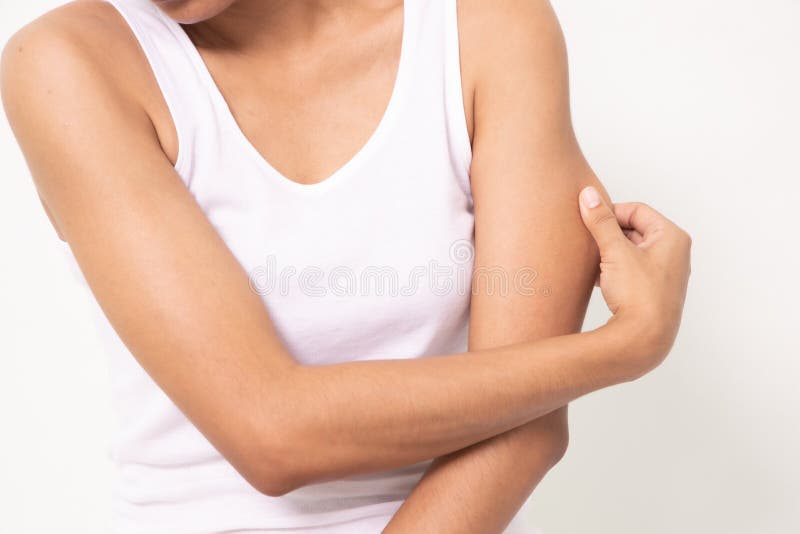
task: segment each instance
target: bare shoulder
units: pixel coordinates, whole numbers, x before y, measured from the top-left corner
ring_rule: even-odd
[[[0,62],[0,87],[6,111],[13,126],[16,116],[28,106],[46,104],[58,105],[57,97],[72,98],[84,93],[99,91],[124,99],[147,110],[158,110],[158,94],[154,92],[155,84],[145,58],[126,22],[110,3],[99,0],[78,0],[61,6],[42,15],[17,31],[5,45]],[[41,92],[53,96],[45,101],[34,100]],[[59,87],[58,91],[48,91],[48,87]]]
[[[563,33],[554,9],[548,0],[459,0],[459,26],[464,76],[472,85],[480,85],[486,81],[500,83],[519,74],[520,70],[530,74],[551,72],[562,69],[566,62],[566,49]]]
[[[492,189],[502,182],[512,191],[535,184],[539,198],[545,190],[556,200],[574,203],[573,191],[579,182],[596,182],[579,146],[572,123],[570,104],[569,71],[565,38],[555,11],[548,0],[459,0],[462,36],[462,73],[472,86],[472,104],[474,120],[472,182],[475,197],[496,192]],[[504,170],[502,178],[497,174],[499,167]],[[548,173],[535,171],[548,168]],[[508,171],[513,165],[517,173]],[[552,201],[551,206],[562,206]]]
[[[566,47],[562,30],[554,9],[548,0],[458,0],[459,35],[461,52],[462,77],[470,133],[474,132],[474,123],[480,114],[481,99],[494,95],[499,99],[509,94],[535,93],[545,85],[558,92],[566,92],[567,64]]]
[[[134,58],[137,51],[134,43],[128,36],[128,29],[121,17],[109,3],[97,0],[80,0],[63,5],[40,16],[17,31],[6,44],[2,57],[2,70],[4,83],[9,76],[13,82],[23,77],[21,73],[28,75],[37,72],[51,76],[68,76],[71,68],[91,66],[95,70],[104,74],[107,80],[117,79],[124,75],[123,65],[135,67],[136,62],[126,64],[125,60]]]
[[[6,115],[30,169],[46,211],[58,233],[62,235],[51,210],[69,187],[78,187],[76,176],[67,166],[78,158],[85,162],[100,158],[99,154],[108,154],[117,146],[130,146],[132,141],[140,140],[158,147],[151,110],[158,95],[153,93],[154,82],[149,81],[146,59],[124,20],[109,3],[95,0],[81,0],[67,4],[42,15],[16,32],[4,47],[0,61],[0,90]]]
[[[564,48],[563,33],[554,9],[548,0],[459,0],[459,23],[464,57],[468,62],[484,66],[502,64],[507,60],[513,60],[534,54],[550,55]]]

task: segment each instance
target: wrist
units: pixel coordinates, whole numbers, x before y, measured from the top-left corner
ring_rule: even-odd
[[[663,359],[666,353],[663,349],[662,337],[655,321],[650,321],[641,317],[630,317],[619,315],[613,315],[606,324],[596,330],[601,334],[610,348],[606,353],[607,357],[607,362],[614,376],[618,377],[620,382],[626,382],[636,380],[657,366]]]

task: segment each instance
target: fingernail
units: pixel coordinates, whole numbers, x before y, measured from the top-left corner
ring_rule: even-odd
[[[588,186],[582,190],[581,195],[581,199],[583,204],[588,208],[593,208],[597,207],[600,203],[600,197],[596,189],[592,186]]]

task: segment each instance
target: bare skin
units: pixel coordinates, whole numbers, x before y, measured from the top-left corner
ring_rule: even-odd
[[[547,3],[512,0],[490,8],[476,0],[462,0],[461,17],[465,112],[475,148],[472,176],[476,207],[477,263],[510,268],[533,264],[555,290],[551,299],[477,295],[472,306],[470,352],[430,358],[361,362],[311,367],[299,365],[280,343],[261,300],[249,290],[248,279],[173,170],[178,144],[166,106],[130,32],[110,6],[94,1],[77,2],[54,11],[17,33],[3,52],[2,97],[44,205],[60,235],[68,241],[99,303],[134,356],[183,412],[253,486],[268,495],[279,495],[310,483],[440,458],[388,526],[398,531],[499,532],[566,447],[566,403],[589,392],[640,377],[664,360],[677,330],[688,277],[689,241],[686,233],[644,205],[621,205],[617,214],[630,239],[620,229],[606,199],[598,208],[578,210],[576,196],[584,185],[600,186],[576,144],[569,119],[563,43]],[[383,112],[395,78],[403,8],[399,2],[291,2],[195,0],[163,5],[178,21],[201,22],[190,31],[242,127],[257,148],[287,176],[304,183],[316,182],[346,161],[366,140]],[[615,317],[599,330],[578,334],[597,266],[598,250],[587,228],[600,243],[602,289]],[[498,64],[495,46],[502,46],[509,65]],[[520,35],[517,48],[497,36]],[[465,487],[457,502],[447,494]],[[252,77],[255,62],[264,76]]]
[[[534,284],[541,291],[532,295],[491,293],[480,289],[472,298],[470,320],[470,349],[478,350],[580,331],[598,264],[598,250],[581,220],[574,200],[582,186],[592,185],[602,190],[602,186],[584,158],[573,133],[570,115],[567,66],[564,40],[554,13],[547,2],[487,2],[480,0],[461,0],[459,17],[463,68],[468,92],[465,101],[474,103],[473,161],[471,179],[476,219],[476,269],[500,267],[511,273],[532,265],[538,274]],[[501,533],[545,475],[564,456],[568,442],[568,409],[566,405],[514,430],[437,459],[389,524],[385,532],[476,532]]]

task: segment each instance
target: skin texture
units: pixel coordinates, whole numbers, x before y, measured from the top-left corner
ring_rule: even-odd
[[[310,483],[393,468],[453,453],[519,428],[519,440],[504,436],[484,454],[468,454],[457,483],[468,483],[487,475],[474,465],[494,460],[507,477],[509,460],[534,448],[528,468],[497,513],[482,510],[471,521],[490,530],[506,521],[563,448],[562,406],[586,393],[640,376],[662,361],[676,333],[688,274],[688,236],[668,221],[642,208],[627,223],[649,248],[639,248],[625,237],[611,211],[583,214],[586,223],[615,255],[602,276],[604,295],[613,303],[614,319],[597,331],[537,339],[575,330],[580,324],[597,257],[575,211],[578,187],[594,181],[569,143],[549,142],[541,132],[564,120],[564,107],[548,107],[543,128],[510,136],[508,148],[498,138],[510,125],[507,97],[481,98],[478,73],[491,74],[478,60],[475,65],[474,104],[477,209],[479,262],[512,266],[538,259],[541,248],[557,243],[558,253],[535,264],[552,279],[558,312],[537,300],[476,299],[470,353],[406,360],[381,360],[309,367],[299,365],[280,343],[262,301],[249,288],[247,277],[172,168],[178,147],[165,105],[130,32],[110,5],[86,0],[57,9],[18,32],[4,49],[1,74],[3,102],[44,205],[60,235],[68,241],[95,296],[118,334],[148,373],[207,438],[256,489],[277,496]],[[309,184],[328,174],[360,147],[379,118],[392,87],[397,53],[371,59],[363,50],[389,50],[398,43],[396,2],[254,2],[243,0],[191,32],[247,136],[285,175]],[[500,235],[507,216],[497,207],[525,190],[542,194],[534,180],[552,172],[562,178],[553,194],[563,208],[545,212],[567,230]],[[537,142],[540,154],[565,151],[551,160],[508,160],[507,153]],[[295,106],[324,93],[336,102],[330,110]],[[539,205],[522,203],[512,210],[530,224],[540,224],[531,211]],[[582,262],[569,277],[559,273],[564,258]],[[549,81],[518,80],[545,96]],[[304,78],[307,92],[298,95],[285,88]],[[499,315],[529,314],[535,327]],[[476,484],[469,504],[487,504]],[[363,89],[348,104],[348,82]],[[341,119],[349,135],[329,136]],[[258,62],[264,76],[252,77],[252,62]],[[547,166],[525,178],[527,165]],[[518,249],[528,238],[536,242],[532,249]],[[354,116],[336,110],[361,108]],[[261,22],[267,31],[248,33]],[[571,129],[553,137],[569,140]],[[182,12],[187,21],[203,14]],[[445,384],[431,377],[450,376]],[[497,179],[504,187],[487,187]]]
[[[581,153],[571,125],[565,43],[556,16],[547,2],[520,0],[491,1],[461,0],[459,17],[465,90],[474,110],[473,161],[471,176],[476,218],[476,269],[500,268],[511,274],[530,267],[537,273],[533,285],[540,293],[527,295],[512,291],[505,295],[478,286],[472,300],[470,323],[470,348],[479,349],[580,331],[597,268],[599,252],[582,222],[575,199],[582,186],[602,187]],[[557,463],[566,451],[569,433],[566,405],[512,431],[438,459],[392,520],[386,532],[501,532],[551,467]]]

